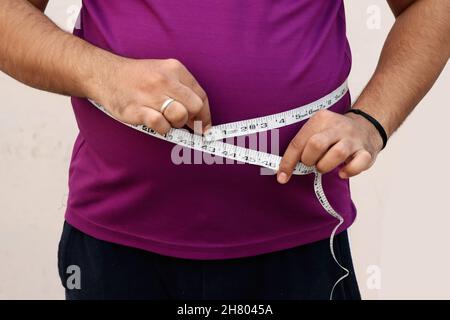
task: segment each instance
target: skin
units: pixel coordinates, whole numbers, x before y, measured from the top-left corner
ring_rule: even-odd
[[[164,134],[172,127],[181,127],[188,124],[194,130],[194,121],[201,121],[203,130],[207,130],[211,123],[209,104],[206,93],[194,77],[181,62],[175,59],[150,59],[138,60],[121,57],[96,47],[83,40],[63,31],[42,13],[48,1],[40,0],[1,0],[0,5],[0,69],[20,81],[30,86],[47,91],[73,96],[90,98],[104,105],[115,117],[124,122],[132,124],[144,124]],[[170,97],[176,99],[163,114],[159,112],[164,101]]]
[[[433,85],[450,57],[450,1],[434,0],[390,0],[388,2],[396,18],[396,22],[392,28],[383,48],[377,68],[372,77],[353,107],[364,111],[379,121],[389,136],[393,134]],[[304,125],[289,145],[283,157],[277,176],[278,181],[283,184],[289,181],[296,163],[300,161],[309,166],[315,165],[319,172],[326,173],[343,164],[338,175],[344,179],[354,176],[370,168],[373,164],[382,147],[382,140],[378,132],[372,124],[360,115],[350,114],[342,115],[325,110],[317,113]]]
[[[163,134],[172,127],[193,126],[193,121],[202,121],[204,132],[211,124],[208,97],[198,82],[180,61],[173,59],[155,59],[137,60],[121,57],[96,47],[61,30],[43,14],[48,0],[1,0],[0,5],[0,69],[25,84],[43,90],[73,96],[90,98],[102,104],[119,120],[132,124],[145,124]],[[450,56],[450,1],[436,0],[387,0],[397,19],[385,43],[376,71],[354,105],[376,118],[391,136],[430,89],[443,69]],[[319,172],[327,173],[344,163],[338,174],[344,179],[357,175],[372,166],[382,146],[381,137],[372,124],[359,115],[351,114],[343,115],[324,110],[315,114],[301,129],[291,142],[285,152],[277,176],[278,181],[283,184],[288,182],[298,160],[309,166],[315,165]],[[160,114],[160,106],[169,97],[177,99],[164,114]]]

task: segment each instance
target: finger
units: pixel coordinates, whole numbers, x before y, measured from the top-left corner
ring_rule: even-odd
[[[148,107],[143,106],[141,107],[130,107],[125,110],[123,114],[124,119],[126,119],[125,122],[136,125],[140,125],[143,124],[156,131],[161,134],[165,134],[171,129],[171,125],[164,117],[161,113],[153,109]]]
[[[357,175],[366,170],[370,168],[373,163],[373,159],[370,153],[366,149],[361,149],[355,153],[352,159],[344,168],[340,170],[339,175],[342,179],[346,179],[353,176]]]
[[[176,59],[170,59],[167,61],[174,72],[174,73],[181,84],[185,86],[194,92],[202,102],[202,105],[197,105],[199,101],[193,101],[191,104],[186,101],[182,100],[181,101],[187,108],[189,112],[189,116],[188,125],[196,132],[196,126],[194,126],[194,121],[201,121],[201,127],[204,133],[211,125],[211,117],[209,103],[206,92],[205,92],[196,79],[186,67],[181,62]],[[174,88],[175,90],[178,88]]]
[[[300,160],[304,148],[309,138],[314,134],[317,129],[317,127],[313,121],[310,120],[304,124],[296,135],[291,141],[288,146],[281,160],[279,169],[277,175],[277,179],[279,183],[284,184],[288,182],[290,178],[295,167]]]
[[[330,129],[315,134],[310,137],[305,146],[303,152],[301,156],[301,162],[308,166],[312,166],[317,164],[319,160],[323,157],[332,146],[339,141],[339,135],[336,129]]]
[[[209,109],[208,111],[208,115],[204,116],[202,114],[201,118],[206,119],[208,120],[206,120],[196,119],[196,118],[188,120],[188,121],[187,125],[197,134],[204,134],[206,131],[212,127],[212,124],[210,120]]]
[[[350,157],[355,153],[355,149],[352,143],[348,140],[341,140],[332,146],[318,162],[317,161],[316,167],[319,172],[323,173],[327,173],[331,171],[343,163]]]
[[[187,122],[188,120],[188,113],[187,109],[183,104],[176,100],[172,102],[171,102],[169,106],[166,108],[162,114],[167,121],[171,124],[172,127],[179,128],[183,127]]]
[[[298,139],[294,138],[288,146],[281,160],[279,169],[277,173],[277,181],[282,184],[284,184],[288,182],[296,165],[299,162],[301,154],[301,147],[297,143]]]
[[[194,129],[193,121],[200,121],[201,123],[202,132],[200,133],[205,133],[212,125],[211,115],[210,110],[209,101],[207,98],[204,102],[204,106],[203,107],[200,111],[193,119],[191,128]]]
[[[188,119],[193,118],[199,114],[202,109],[204,104],[201,98],[191,89],[185,85],[179,82],[176,82],[171,84],[166,95],[176,100],[184,106],[188,112]]]
[[[190,128],[194,129],[193,121],[200,121],[203,132],[205,132],[208,128],[212,126],[211,116],[209,102],[206,92],[204,90],[193,76],[186,70],[188,74],[180,78],[180,81],[184,84],[189,88],[194,91],[197,96],[203,101],[203,105],[200,111],[190,119]]]
[[[300,129],[288,147],[288,149],[291,148],[297,149],[301,155],[303,152],[307,142],[314,135],[325,130],[328,126],[330,120],[334,115],[334,113],[327,110],[320,110],[313,115]]]

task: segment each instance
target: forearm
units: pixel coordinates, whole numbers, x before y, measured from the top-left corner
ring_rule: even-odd
[[[120,58],[108,52],[91,45],[83,40],[61,30],[39,10],[27,1],[23,0],[1,0],[0,5],[0,69],[16,79],[30,86],[47,91],[68,95],[83,97],[87,96],[92,97],[96,89],[102,86],[102,80],[108,77],[108,69]]]
[[[438,77],[450,57],[450,2],[439,0],[419,0],[407,8],[397,19],[386,41],[376,70],[372,78],[355,103],[354,108],[359,108],[375,117],[385,128],[389,136],[396,130],[430,89]]]

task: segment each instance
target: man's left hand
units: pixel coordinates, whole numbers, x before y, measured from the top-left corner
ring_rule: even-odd
[[[352,113],[348,113],[344,115],[327,110],[320,110],[313,115],[299,131],[290,143],[282,159],[277,175],[278,182],[283,184],[288,182],[296,165],[299,161],[308,166],[315,166],[318,171],[322,173],[326,173],[331,171],[343,163],[346,165],[339,171],[339,176],[344,179],[354,176],[366,170],[372,166],[378,154],[382,148],[382,139],[375,127],[367,120],[363,117]]]

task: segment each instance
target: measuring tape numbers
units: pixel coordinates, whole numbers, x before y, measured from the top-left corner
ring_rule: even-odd
[[[217,156],[278,171],[281,160],[281,156],[238,146],[220,141],[223,139],[253,134],[280,128],[300,122],[309,118],[319,110],[328,109],[342,99],[348,91],[348,85],[346,81],[332,92],[314,102],[279,113],[261,117],[213,126],[203,136],[191,133],[183,129],[172,128],[163,136],[145,125],[133,125],[125,123],[117,119],[103,106],[94,101],[88,100],[97,108],[116,120],[134,129],[157,138],[185,147]],[[292,173],[298,175],[315,174],[314,189],[316,197],[326,212],[339,221],[332,231],[330,237],[330,251],[334,261],[345,272],[335,283],[331,289],[330,300],[332,299],[335,288],[342,280],[349,276],[349,270],[338,261],[334,249],[334,240],[336,232],[344,222],[343,217],[333,209],[326,196],[322,184],[322,174],[313,166],[307,166],[299,162]]]

